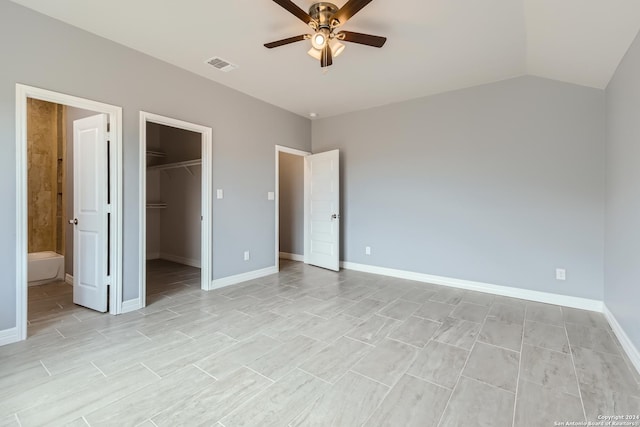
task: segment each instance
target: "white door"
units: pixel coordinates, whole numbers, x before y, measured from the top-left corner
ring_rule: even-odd
[[[74,221],[74,256],[73,267],[74,279],[73,300],[75,304],[102,312],[107,312],[107,265],[108,261],[107,244],[107,158],[108,154],[107,139],[107,114],[101,114],[74,121],[73,161],[74,181]]]
[[[308,174],[308,217],[306,223],[309,240],[306,261],[310,264],[329,269],[339,271],[340,220],[339,187],[339,149],[323,153],[310,155],[305,158]]]

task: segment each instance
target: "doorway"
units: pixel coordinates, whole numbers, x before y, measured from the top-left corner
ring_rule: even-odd
[[[65,281],[73,286],[73,303],[89,306],[96,310],[116,314],[120,313],[122,292],[121,267],[122,217],[121,192],[122,172],[121,153],[121,108],[50,91],[18,84],[16,88],[16,141],[17,181],[16,226],[17,233],[16,298],[16,340],[27,339],[29,303],[29,285],[55,280],[61,285]],[[90,220],[78,214],[87,203],[91,204],[93,216]],[[91,161],[73,163],[73,168],[67,167],[69,159],[78,156]],[[76,230],[81,222],[85,231],[89,226],[91,236],[83,235]],[[78,175],[87,183],[85,187],[78,189]],[[87,190],[88,183],[101,190],[92,192]],[[60,294],[69,296],[68,288],[60,287]],[[36,118],[44,121],[34,129],[28,126],[39,123]],[[80,167],[89,162],[96,168]],[[31,143],[35,140],[40,140],[40,146]],[[46,149],[44,144],[56,144]],[[80,137],[83,144],[77,144]],[[86,245],[91,243],[94,250]]]
[[[276,145],[275,150],[276,175],[275,218],[275,265],[279,268],[281,258],[290,260],[299,261],[338,272],[340,268],[340,207],[339,150],[335,150],[314,154],[292,148]],[[285,252],[291,248],[296,252],[300,251],[300,238],[303,243],[303,253]],[[302,180],[302,196],[300,196],[300,184]],[[303,206],[300,210],[300,199],[302,199]],[[300,228],[304,229],[300,237]]]
[[[276,266],[280,266],[280,260],[289,260],[301,262],[305,261],[305,194],[305,164],[304,159],[311,153],[276,145],[276,198],[275,202],[276,208]]]
[[[149,296],[163,294],[198,282],[200,289],[210,290],[212,277],[211,188],[211,128],[145,112],[140,112],[140,274],[140,300],[135,306],[127,307],[127,311],[145,307]]]

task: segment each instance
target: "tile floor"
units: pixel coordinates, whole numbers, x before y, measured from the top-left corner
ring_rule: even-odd
[[[70,285],[56,283],[29,289],[29,340],[0,348],[0,426],[175,426],[179,425],[266,426],[553,426],[555,421],[597,420],[598,415],[640,414],[640,376],[631,367],[602,314],[348,271],[337,273],[282,260],[280,274],[209,292],[199,290],[199,270],[163,261],[149,263],[148,307],[122,316],[103,315],[72,305]]]

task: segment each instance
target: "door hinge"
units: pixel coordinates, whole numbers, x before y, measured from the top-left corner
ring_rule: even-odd
[[[110,132],[110,124],[108,121],[107,126],[107,132]]]

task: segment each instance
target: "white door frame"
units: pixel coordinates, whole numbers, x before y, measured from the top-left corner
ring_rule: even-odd
[[[307,156],[312,154],[312,153],[280,145],[276,145],[275,148],[275,264],[274,264],[279,272],[279,236],[280,232],[279,223],[280,212],[279,207],[279,201],[280,197],[279,190],[279,184],[280,166],[279,157],[280,153],[285,153],[300,156],[304,159]],[[308,214],[308,205],[307,201],[308,193],[308,172],[307,163],[304,162],[304,238],[304,262],[307,262],[306,256],[308,243],[307,228],[306,226]]]
[[[32,98],[109,115],[111,150],[111,163],[110,167],[111,183],[111,213],[114,221],[110,236],[112,252],[111,263],[112,281],[109,288],[109,297],[112,302],[109,312],[114,315],[121,313],[122,301],[122,242],[123,218],[122,191],[123,187],[122,140],[122,108],[120,107],[86,99],[16,83],[16,229],[17,233],[16,258],[16,323],[18,340],[24,340],[27,336],[27,317],[28,289],[27,268],[28,235],[27,154],[27,99]]]
[[[147,123],[153,123],[195,132],[201,134],[202,148],[201,154],[202,158],[202,185],[201,190],[202,194],[201,209],[202,213],[201,230],[201,290],[210,290],[212,281],[212,200],[211,196],[212,176],[212,128],[168,117],[142,111],[140,111],[140,123],[139,184],[139,222],[140,226],[139,235],[139,254],[140,276],[139,291],[140,301],[139,308],[146,307],[146,177],[147,167],[146,162],[147,140],[146,131]]]

